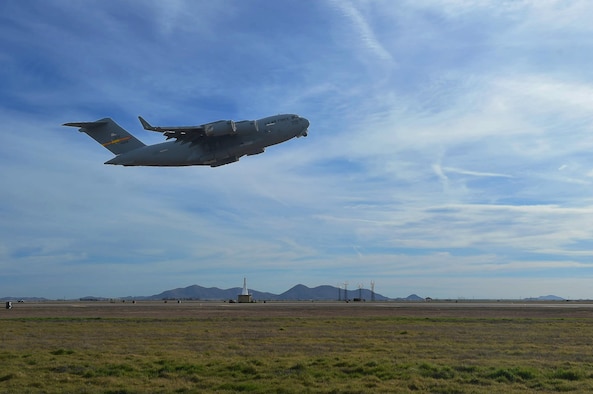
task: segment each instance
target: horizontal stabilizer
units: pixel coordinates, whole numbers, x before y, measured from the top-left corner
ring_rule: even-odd
[[[76,122],[64,123],[63,126],[77,127],[89,129],[95,128],[103,125],[107,124],[107,120],[98,120],[100,121],[88,122]]]

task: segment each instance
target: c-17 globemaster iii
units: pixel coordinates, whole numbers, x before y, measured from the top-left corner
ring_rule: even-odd
[[[251,121],[246,120],[242,121],[223,120],[197,126],[174,126],[170,127],[152,126],[140,116],[139,119],[144,129],[163,133],[167,139],[175,140],[147,146],[121,127],[109,117],[92,122],[79,122],[65,123],[64,126],[80,127],[79,131],[87,134],[117,156],[104,164],[130,166],[176,166],[207,165],[215,167],[239,161],[240,156],[262,154],[266,147],[284,142],[295,137],[307,136],[309,124],[308,119],[292,114],[282,114]]]

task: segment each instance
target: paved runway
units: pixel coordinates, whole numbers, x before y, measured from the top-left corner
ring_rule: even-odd
[[[21,318],[61,318],[65,317],[86,318],[160,318],[164,319],[183,318],[238,318],[293,317],[313,318],[334,317],[413,317],[488,318],[593,318],[593,302],[566,302],[486,301],[469,301],[406,302],[274,302],[242,304],[212,301],[187,301],[183,302],[169,301],[108,302],[98,301],[58,301],[13,303],[13,309],[0,309],[0,319]]]

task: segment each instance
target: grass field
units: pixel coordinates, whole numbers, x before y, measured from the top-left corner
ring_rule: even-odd
[[[246,305],[215,307],[203,313],[198,304],[181,307],[158,305],[150,314],[148,306],[74,308],[70,306],[24,311],[2,311],[0,317],[0,392],[89,393],[198,392],[326,392],[331,393],[388,392],[487,393],[498,392],[588,392],[593,390],[593,310],[580,313],[526,313],[521,317],[518,309],[489,314],[477,308],[465,313],[445,313],[424,308],[423,313],[386,308],[382,311],[367,305],[354,308],[328,305],[297,309],[281,306],[253,309]]]

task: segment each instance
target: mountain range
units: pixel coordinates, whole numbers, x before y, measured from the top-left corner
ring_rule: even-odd
[[[312,288],[299,284],[283,293],[279,294],[249,290],[254,300],[260,301],[269,300],[281,301],[294,300],[339,300],[352,299],[372,300],[372,294],[370,290],[364,289],[348,290],[345,296],[344,290],[333,286],[325,285]],[[193,285],[183,288],[179,288],[165,291],[155,295],[144,297],[125,297],[140,300],[184,299],[201,300],[235,300],[238,295],[242,293],[242,288],[239,287],[227,289],[220,289],[215,287],[207,288],[197,285]],[[375,293],[373,298],[378,301],[387,301],[389,298],[379,294]]]
[[[280,294],[250,290],[249,291],[255,301],[312,301],[359,300],[369,301],[373,300],[380,301],[422,301],[426,299],[414,294],[401,298],[389,298],[377,293],[373,294],[369,289],[360,289],[348,290],[346,296],[343,288],[326,285],[310,288],[302,284],[298,284],[285,292]],[[238,287],[227,289],[222,289],[215,287],[208,288],[197,285],[193,285],[186,287],[169,290],[150,296],[136,296],[120,297],[124,300],[236,300],[238,295],[242,293],[242,288]],[[13,301],[17,300],[36,301],[48,301],[48,299],[36,297],[1,297],[0,301]],[[563,301],[563,298],[552,295],[524,299],[528,301]],[[105,300],[110,298],[89,296],[80,298],[80,300]]]

